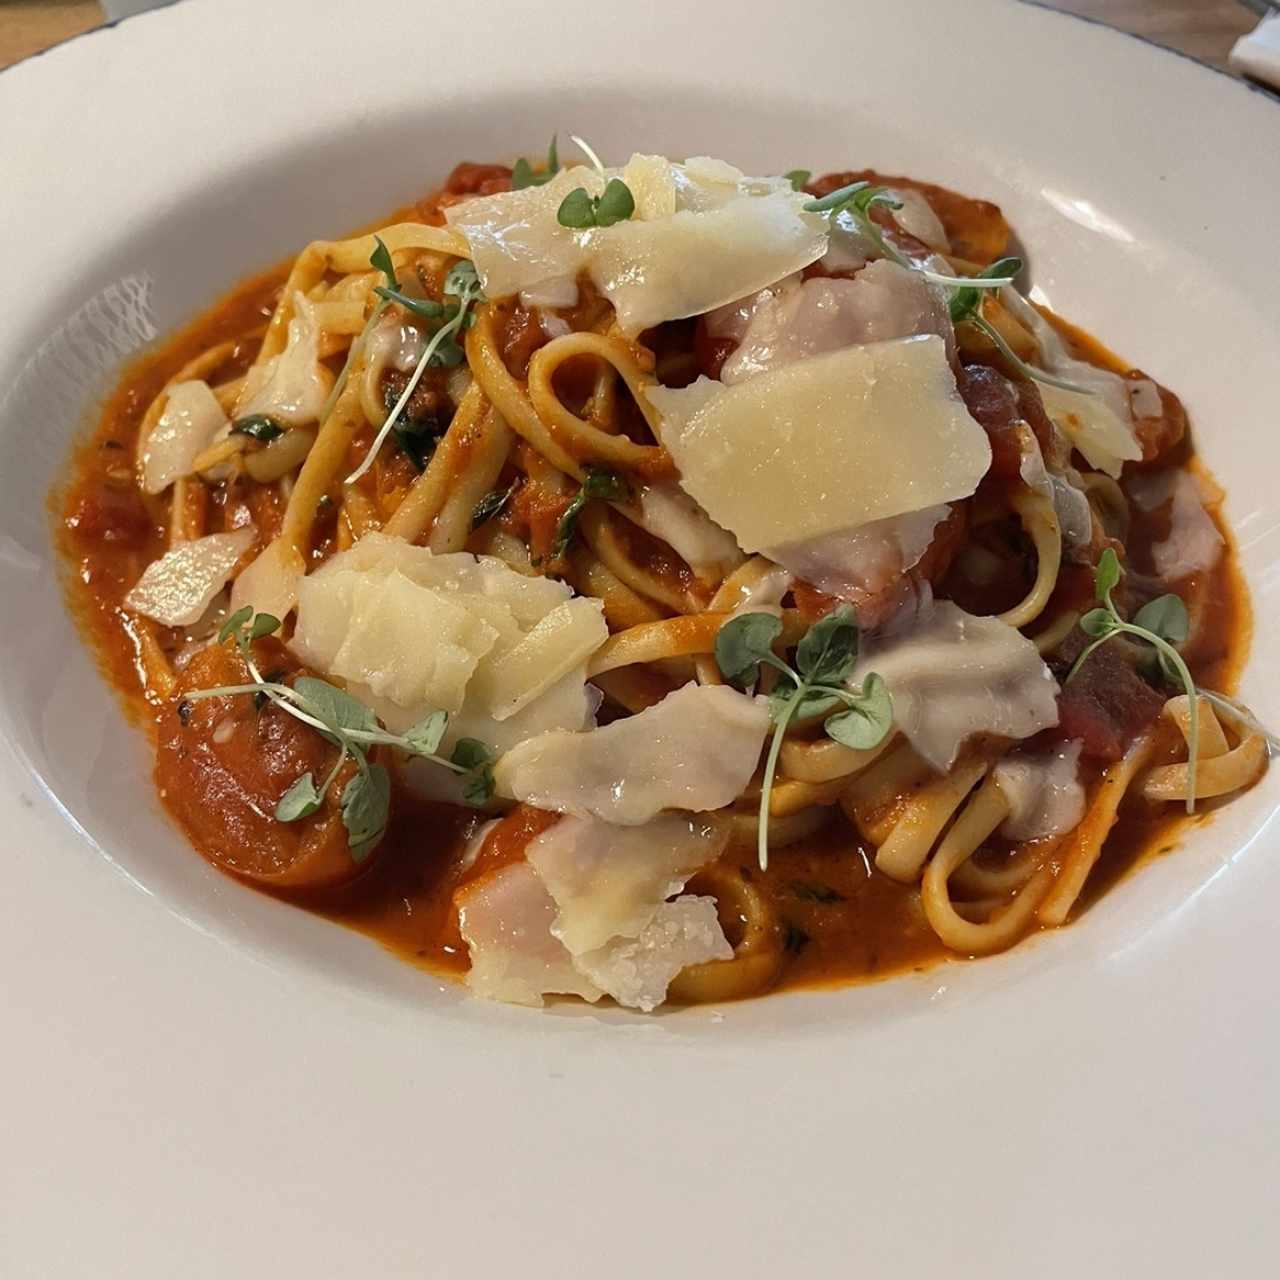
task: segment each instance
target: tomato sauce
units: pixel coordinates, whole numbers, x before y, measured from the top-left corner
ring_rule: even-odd
[[[367,865],[320,878],[326,887],[299,889],[259,874],[276,845],[269,818],[250,819],[289,770],[326,768],[325,750],[273,722],[287,718],[242,701],[234,713],[236,742],[269,749],[255,765],[224,751],[227,774],[221,792],[205,783],[197,796],[193,762],[177,747],[181,688],[171,700],[144,696],[139,675],[140,640],[121,602],[146,565],[166,548],[168,515],[163,502],[137,492],[133,467],[139,427],[148,405],[178,369],[214,343],[236,340],[224,377],[249,360],[288,269],[282,265],[245,282],[188,325],[127,366],[89,433],[73,450],[69,484],[50,498],[57,543],[65,565],[68,602],[102,669],[132,718],[162,746],[156,781],[166,809],[196,847],[221,866],[244,871],[226,851],[228,841],[258,850],[245,882],[370,936],[406,959],[435,971],[459,973],[468,967],[452,901],[458,886],[520,857],[526,844],[555,817],[519,807],[492,832],[473,864],[463,858],[483,817],[469,810],[425,804],[396,783],[387,837]],[[780,987],[856,981],[937,963],[948,956],[924,919],[918,891],[874,872],[873,859],[836,807],[822,829],[796,844],[774,850],[767,874],[755,867],[753,849],[729,854],[729,861],[763,892],[778,917],[788,959]],[[1249,645],[1249,607],[1228,530],[1222,528],[1229,552],[1214,572],[1183,583],[1184,594],[1195,595],[1207,622],[1190,657],[1197,677],[1215,688],[1230,690]],[[1132,798],[1126,803],[1079,910],[1146,858],[1173,848],[1188,819]],[[984,261],[1000,251],[989,211],[966,222],[963,208],[946,206],[952,231],[961,226],[971,257]],[[651,571],[686,589],[686,576],[661,546],[629,527],[621,532]],[[327,810],[305,834],[321,863],[336,866],[337,818]],[[538,525],[546,537],[561,511],[535,507],[532,493],[514,505],[510,519]],[[1125,367],[1080,331],[1059,326],[1079,351],[1107,367]],[[1139,562],[1148,544],[1165,533],[1151,519],[1137,519],[1128,545]],[[239,826],[208,806],[210,796],[240,794]],[[502,185],[505,169],[464,173],[464,181]],[[1184,439],[1169,460],[1197,467],[1190,443]],[[533,339],[526,326],[513,340],[522,360]],[[182,637],[166,635],[162,642],[174,650]]]

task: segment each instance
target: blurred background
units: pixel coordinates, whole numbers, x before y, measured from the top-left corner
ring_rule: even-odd
[[[1266,0],[1041,0],[1045,6],[1071,12],[1115,26],[1227,70],[1230,52],[1238,38],[1253,30],[1268,7]],[[0,68],[57,43],[113,19],[173,0],[50,0],[0,0]]]

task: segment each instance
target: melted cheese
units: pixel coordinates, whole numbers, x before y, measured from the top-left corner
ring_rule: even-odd
[[[872,671],[883,676],[893,700],[894,721],[920,756],[939,771],[948,770],[964,740],[976,732],[1023,739],[1058,722],[1057,684],[1032,642],[998,618],[971,616],[949,601],[937,601],[912,629],[899,634],[866,638],[851,682],[858,684]]]
[[[257,533],[251,525],[228,532],[214,534],[178,544],[147,566],[138,582],[124,598],[127,607],[169,627],[190,626],[201,618],[218,592],[222,590],[239,560],[253,544]]]
[[[581,166],[561,171],[546,185],[468,200],[446,210],[447,221],[465,237],[487,295],[497,298],[517,293],[567,304],[565,290],[583,270],[613,305],[622,331],[630,337],[663,321],[697,315],[752,292],[814,261],[826,250],[826,219],[802,209],[807,197],[793,191],[784,179],[749,179],[730,166],[704,158],[679,166],[657,156],[634,156],[625,170],[609,169],[602,174]],[[604,229],[574,230],[560,225],[555,214],[567,193],[579,187],[599,196],[609,178],[619,177],[633,185],[637,216]]]
[[[544,808],[629,825],[645,824],[665,809],[706,811],[720,808],[738,797],[756,768],[768,724],[766,706],[728,687],[689,684],[635,715],[585,733],[552,732],[524,742],[507,753],[494,771],[498,794]]]
[[[715,522],[733,533],[747,552],[787,545],[972,495],[991,462],[988,438],[958,396],[942,338],[930,335],[853,347],[776,369],[730,388],[703,378],[684,389],[651,388],[646,394],[662,417],[662,437],[681,473],[681,483]]]
[[[530,842],[526,852],[527,862],[535,868],[558,908],[552,931],[574,956],[602,947],[616,937],[635,938],[648,925],[664,901],[682,889],[689,877],[721,855],[728,841],[728,829],[710,822],[666,814],[640,826],[617,826],[594,818],[566,817]]]
[[[1010,812],[1000,829],[1003,836],[1014,840],[1032,840],[1062,835],[1079,824],[1084,816],[1086,805],[1085,790],[1078,777],[1078,766],[1082,743],[1076,739],[1049,755],[1012,754],[999,761],[993,771],[995,781],[1010,806]]]
[[[312,303],[300,292],[294,292],[295,313],[289,324],[286,345],[283,351],[253,368],[247,376],[237,406],[237,417],[263,413],[291,426],[308,425],[318,420],[334,381],[334,374],[320,362],[319,348],[320,330]]]
[[[164,410],[147,439],[141,455],[143,491],[150,494],[161,493],[178,478],[191,474],[196,457],[210,445],[217,434],[229,424],[218,401],[206,383],[196,380],[176,384],[168,389]]]
[[[746,310],[750,316],[740,335],[740,344],[724,364],[719,378],[729,386],[774,368],[850,346],[933,332],[946,341],[948,358],[953,354],[954,336],[944,293],[918,272],[884,259],[867,265],[854,279],[792,279],[749,300],[733,304],[707,322],[712,330],[725,337]]]

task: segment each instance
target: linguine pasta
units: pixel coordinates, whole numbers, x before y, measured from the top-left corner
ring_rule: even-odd
[[[560,167],[554,148],[544,169],[459,165],[443,189],[369,234],[311,244],[284,270],[247,283],[124,376],[62,499],[71,599],[114,679],[154,725],[159,794],[197,850],[240,879],[365,930],[432,967],[465,972],[478,995],[530,1004],[557,995],[631,1005],[716,1001],[1006,949],[1037,929],[1061,925],[1146,849],[1166,846],[1181,821],[1252,785],[1267,767],[1268,735],[1227,697],[1247,643],[1247,604],[1213,486],[1195,459],[1177,397],[1021,296],[999,208],[924,183],[869,173],[754,180],[720,161],[637,156],[621,168]]]

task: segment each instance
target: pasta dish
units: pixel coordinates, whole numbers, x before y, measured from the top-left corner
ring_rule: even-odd
[[[1248,644],[1249,606],[1213,479],[1196,459],[1178,396],[1034,301],[999,207],[917,180],[865,171],[752,177],[722,160],[637,154],[610,168],[577,138],[581,158],[458,165],[443,188],[361,236],[313,242],[288,264],[247,281],[127,370],[55,500],[71,604],[110,677],[154,737],[158,797],[200,854],[240,880],[372,935],[416,963],[462,976],[476,996],[529,1005],[564,996],[646,1010],[891,973],[952,957],[988,955],[1069,920],[1145,854],[1169,849],[1182,826],[1262,776],[1272,737],[1231,694]]]

